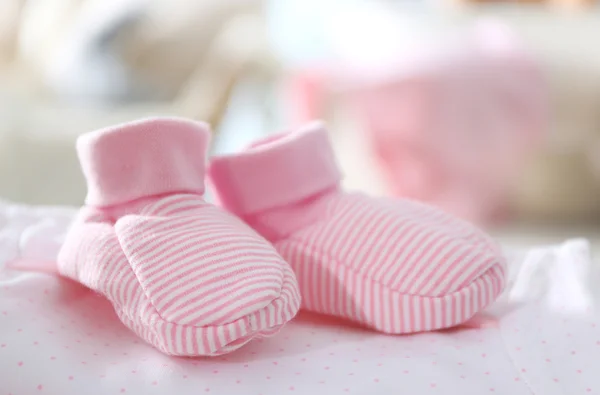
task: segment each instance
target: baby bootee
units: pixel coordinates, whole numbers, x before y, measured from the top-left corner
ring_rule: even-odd
[[[206,356],[223,354],[239,348],[254,338],[273,335],[296,314],[300,306],[300,295],[293,271],[271,245],[241,220],[204,200],[205,156],[209,138],[207,125],[176,118],[155,118],[116,126],[83,135],[77,142],[77,150],[88,187],[86,202],[69,232],[58,257],[59,273],[78,281],[109,299],[121,321],[140,337],[166,354],[184,356]]]
[[[506,279],[505,262],[499,249],[491,239],[475,227],[440,210],[414,201],[370,197],[362,194],[345,192],[340,186],[341,178],[326,131],[321,123],[315,122],[297,131],[273,136],[256,143],[241,153],[213,158],[209,168],[209,180],[216,193],[220,205],[237,215],[268,239],[291,265],[297,277],[304,309],[345,318],[386,333],[401,334],[453,327],[464,323],[495,300],[503,290]]]

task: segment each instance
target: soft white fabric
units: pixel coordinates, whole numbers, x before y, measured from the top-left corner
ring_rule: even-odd
[[[557,246],[541,247],[523,251],[510,251],[511,287],[488,313],[499,320],[478,329],[464,329],[410,336],[384,336],[339,322],[303,313],[274,338],[256,342],[233,354],[211,359],[187,359],[167,357],[141,342],[121,324],[105,300],[76,284],[50,275],[16,272],[5,267],[5,263],[18,256],[48,260],[54,257],[74,211],[70,209],[31,208],[0,203],[0,381],[0,395],[61,394],[172,394],[267,395],[323,393],[385,395],[393,393],[420,394],[511,394],[516,395],[591,394],[600,392],[600,316],[594,304],[598,297],[592,294],[588,283],[591,278],[589,246],[585,240],[571,240]]]

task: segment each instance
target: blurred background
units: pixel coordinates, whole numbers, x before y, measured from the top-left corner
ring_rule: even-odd
[[[73,146],[79,133],[151,115],[183,116],[210,122],[214,130],[212,153],[237,151],[256,138],[318,118],[326,121],[349,187],[378,195],[421,199],[512,239],[600,235],[600,154],[600,11],[593,0],[520,1],[444,0],[0,0],[0,198],[16,202],[45,205],[80,205],[86,192]]]

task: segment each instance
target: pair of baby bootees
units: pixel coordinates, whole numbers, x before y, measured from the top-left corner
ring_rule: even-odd
[[[153,118],[112,127],[80,136],[76,146],[88,187],[86,202],[69,232],[58,258],[59,272],[106,296],[125,325],[150,344],[166,354],[184,356],[210,356],[232,352],[255,338],[274,335],[302,309],[342,317],[384,333],[401,334],[459,326],[494,301],[504,288],[505,268],[502,255],[492,240],[476,228],[437,209],[411,201],[374,198],[341,190],[341,177],[325,128],[319,123],[263,139],[238,154],[213,157],[208,165],[206,159],[210,133],[207,125],[179,118]],[[216,206],[204,201],[205,175],[217,198]]]

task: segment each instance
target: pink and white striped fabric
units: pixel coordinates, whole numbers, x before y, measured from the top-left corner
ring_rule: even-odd
[[[299,290],[292,270],[270,244],[240,220],[203,200],[205,156],[209,135],[206,125],[178,119],[150,119],[93,132],[80,138],[77,145],[82,167],[88,183],[87,207],[82,208],[59,254],[59,271],[64,275],[82,283],[109,299],[123,323],[138,335],[166,354],[185,356],[219,355],[239,348],[254,338],[273,335],[296,314],[300,306]]]
[[[339,186],[341,177],[324,127],[319,123],[313,123],[298,131],[279,135],[257,143],[241,154],[213,158],[209,171],[209,178],[216,191],[221,205],[242,218],[270,241],[291,265],[297,277],[305,309],[346,318],[386,333],[398,334],[432,330],[451,327],[464,323],[495,300],[505,287],[505,260],[493,241],[475,227],[435,208],[412,201],[380,199],[343,192]]]

